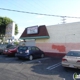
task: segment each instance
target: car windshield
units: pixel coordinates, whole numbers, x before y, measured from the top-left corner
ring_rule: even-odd
[[[12,46],[13,45],[7,45],[6,48],[8,48]]]
[[[27,50],[29,48],[25,46],[21,46],[17,48],[19,49],[17,50]]]
[[[67,53],[67,56],[71,56],[80,57],[80,52],[78,51],[71,51]]]

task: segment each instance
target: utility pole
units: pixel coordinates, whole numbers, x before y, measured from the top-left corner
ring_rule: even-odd
[[[62,18],[62,24],[65,24],[66,23],[65,19],[66,21],[66,17],[64,16],[60,17]]]

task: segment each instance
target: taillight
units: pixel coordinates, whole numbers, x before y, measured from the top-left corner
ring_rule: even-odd
[[[62,61],[66,61],[68,60],[63,58]]]
[[[80,62],[80,60],[76,61],[79,62]]]
[[[29,50],[26,50],[25,53],[29,53]]]

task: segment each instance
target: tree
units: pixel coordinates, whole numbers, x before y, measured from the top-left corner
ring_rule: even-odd
[[[5,34],[6,27],[10,22],[11,24],[12,20],[6,17],[0,17],[0,36],[6,35]]]
[[[5,33],[6,27],[9,23],[13,22],[13,20],[7,17],[0,17],[0,37],[4,37]],[[18,33],[18,27],[16,23],[15,25],[15,35],[19,34]]]

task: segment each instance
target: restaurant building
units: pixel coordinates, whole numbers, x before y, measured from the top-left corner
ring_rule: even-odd
[[[69,50],[78,49],[76,50],[80,49],[80,22],[75,22],[73,23],[68,23],[64,24],[52,25],[48,26],[44,25],[38,26],[34,26],[25,28],[25,29],[21,36],[20,35],[20,39],[22,39],[27,42],[24,43],[27,45],[40,47],[39,48],[44,51],[47,56],[56,56],[60,57],[65,55]]]

